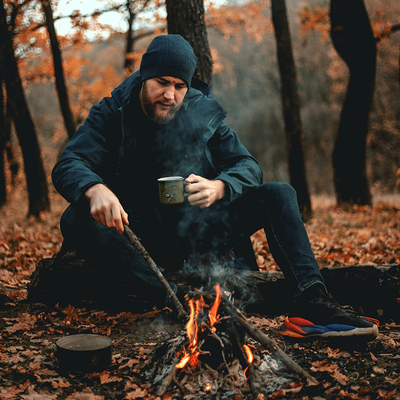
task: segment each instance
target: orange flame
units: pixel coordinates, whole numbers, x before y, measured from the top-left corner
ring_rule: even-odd
[[[211,384],[209,383],[207,383],[205,389],[203,390],[208,391],[212,390],[211,389]]]
[[[203,297],[201,297],[194,303],[193,298],[188,301],[190,312],[189,320],[186,327],[186,332],[189,339],[189,344],[186,350],[184,348],[184,355],[175,367],[181,369],[185,367],[188,362],[193,366],[199,362],[198,357],[200,353],[198,350],[198,316],[201,310],[204,308],[205,304]],[[218,284],[215,286],[216,294],[215,300],[208,314],[210,328],[215,332],[217,329],[213,326],[217,321],[219,317],[217,313],[221,300],[222,291]]]
[[[246,353],[247,357],[248,364],[251,364],[252,363],[254,358],[250,348],[248,345],[244,344],[243,347]]]
[[[245,351],[247,357],[247,361],[249,365],[252,364],[254,358],[250,348],[248,345],[244,344],[243,347]],[[243,372],[245,377],[246,377],[246,381],[248,379],[246,376],[246,373],[248,369],[248,366]]]
[[[213,327],[219,317],[217,314],[218,309],[221,299],[222,290],[218,284],[215,285],[216,295],[215,300],[210,310],[209,315],[209,322],[210,326],[214,332],[216,331],[215,327]]]
[[[190,341],[190,345],[194,345],[192,347],[196,345],[197,337],[197,333],[198,329],[197,325],[196,314],[193,300],[191,298],[189,301],[190,315],[190,317],[186,327],[186,331],[189,339]]]
[[[178,364],[176,364],[176,368],[180,369],[184,368],[184,367],[187,363],[188,362],[190,357],[190,353],[186,353],[186,351],[185,350],[185,354]]]
[[[184,348],[184,355],[177,365],[175,367],[179,369],[184,368],[187,363],[194,365],[198,362],[198,358],[199,353],[197,350],[198,326],[197,321],[197,317],[199,312],[203,307],[204,301],[202,297],[196,301],[196,307],[192,299],[189,300],[190,316],[186,327],[186,331],[190,342],[188,348],[190,350],[189,354]]]

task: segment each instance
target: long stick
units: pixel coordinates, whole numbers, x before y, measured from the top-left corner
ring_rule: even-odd
[[[144,259],[151,269],[155,274],[161,285],[166,289],[167,295],[171,300],[177,311],[178,318],[182,319],[186,317],[186,313],[182,305],[176,295],[163,275],[161,271],[144,247],[141,243],[139,239],[136,235],[128,226],[124,224],[125,234],[131,244],[139,253]]]

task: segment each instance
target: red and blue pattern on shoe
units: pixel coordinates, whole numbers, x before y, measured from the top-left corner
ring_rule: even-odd
[[[338,337],[361,336],[377,336],[378,332],[378,326],[379,322],[370,318],[364,318],[375,323],[370,327],[358,327],[350,325],[340,324],[329,324],[325,326],[316,324],[306,319],[298,317],[286,317],[284,322],[279,331],[280,335],[296,338],[321,337],[323,338],[328,337]]]

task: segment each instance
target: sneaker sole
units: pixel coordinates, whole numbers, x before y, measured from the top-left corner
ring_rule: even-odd
[[[374,339],[378,336],[379,332],[378,326],[375,324],[369,327],[358,327],[342,325],[329,325],[326,327],[311,324],[313,328],[308,332],[304,332],[307,328],[295,325],[286,320],[284,324],[280,327],[279,333],[284,336],[300,339],[313,338],[327,338],[350,337],[360,337]]]

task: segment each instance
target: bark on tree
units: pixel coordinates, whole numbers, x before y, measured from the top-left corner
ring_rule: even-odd
[[[132,73],[134,68],[134,64],[132,59],[128,56],[133,52],[134,43],[133,32],[133,25],[136,17],[136,13],[133,12],[131,8],[131,0],[127,0],[126,5],[127,10],[129,15],[127,20],[128,24],[127,39],[126,44],[125,61],[124,68],[130,73]]]
[[[5,156],[4,158],[6,143],[6,123],[4,110],[5,108],[3,90],[3,65],[0,65],[0,207],[6,203],[6,189],[5,166]]]
[[[303,218],[308,219],[311,215],[312,211],[309,191],[305,168],[305,162],[302,138],[302,126],[300,114],[300,102],[298,93],[296,69],[294,61],[289,27],[285,2],[284,0],[271,0],[272,19],[274,27],[277,46],[277,54],[279,65],[281,80],[281,89],[282,103],[285,125],[285,133],[287,146],[290,182],[297,192],[299,208]]]
[[[51,6],[51,0],[41,0],[43,9],[46,19],[46,24],[50,39],[52,51],[56,84],[60,106],[68,136],[72,138],[76,130],[76,126],[70,106],[64,75],[61,52],[54,25],[53,12]]]
[[[372,105],[375,81],[376,61],[376,41],[373,34],[368,15],[363,0],[331,0],[330,18],[331,22],[331,35],[334,46],[340,56],[345,62],[349,68],[350,76],[347,92],[343,106],[332,158],[334,171],[334,180],[337,203],[341,204],[346,203],[364,205],[368,205],[372,203],[366,170],[366,138],[368,131],[369,116]]]
[[[0,61],[4,66],[4,70],[6,87],[10,109],[19,141],[22,150],[29,196],[29,206],[28,215],[38,216],[40,212],[49,210],[50,206],[47,183],[40,151],[33,122],[25,98],[14,52],[11,33],[7,23],[3,0],[0,3]]]
[[[201,79],[206,82],[211,86],[212,82],[212,74],[213,62],[210,49],[205,21],[205,14],[203,0],[192,0],[188,1],[182,0],[166,0],[168,32],[170,34],[180,34],[190,43],[198,60],[197,66],[194,76]]]
[[[9,166],[11,174],[11,183],[13,186],[20,167],[20,164],[13,149],[11,145],[11,129],[12,117],[10,111],[11,108],[9,100],[9,96],[7,96],[7,102],[5,116],[5,134],[6,144],[5,151],[6,149],[7,158],[9,162]],[[5,88],[5,82],[4,84],[4,90]],[[6,90],[3,91],[6,93]]]

